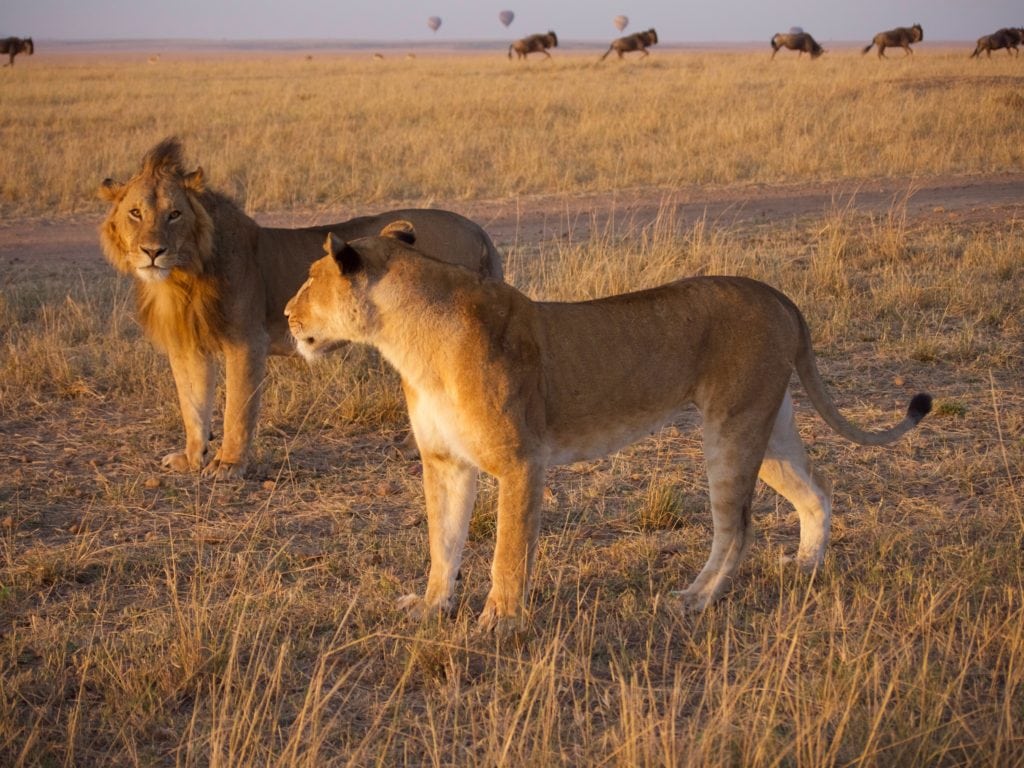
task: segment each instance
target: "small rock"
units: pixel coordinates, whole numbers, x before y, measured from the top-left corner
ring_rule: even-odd
[[[154,489],[158,488],[163,484],[160,478],[152,476],[145,480],[143,484],[145,489]]]

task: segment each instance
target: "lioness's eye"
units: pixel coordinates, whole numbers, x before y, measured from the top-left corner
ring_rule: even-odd
[[[181,216],[181,212],[177,210],[173,210],[169,213],[168,218],[170,220],[175,220]]]
[[[141,211],[137,208],[133,208],[129,210],[129,214],[132,218],[139,219],[141,218]]]

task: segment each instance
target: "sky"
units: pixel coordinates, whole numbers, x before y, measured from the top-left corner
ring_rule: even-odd
[[[172,39],[240,40],[325,39],[385,42],[426,41],[508,40],[552,29],[565,41],[606,41],[619,35],[611,20],[620,13],[630,18],[625,33],[655,27],[663,43],[759,41],[797,24],[820,40],[869,41],[876,31],[921,23],[930,40],[971,40],[1005,26],[1024,26],[1023,0],[407,0],[48,0],[0,0],[0,36],[31,36],[37,40]],[[517,15],[508,29],[499,22],[498,13],[510,9]],[[436,33],[430,31],[425,20],[438,15],[443,23]]]

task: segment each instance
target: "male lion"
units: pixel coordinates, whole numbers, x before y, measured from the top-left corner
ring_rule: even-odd
[[[474,500],[478,468],[495,476],[499,483],[497,534],[490,591],[478,623],[485,629],[521,621],[536,550],[545,467],[598,457],[654,432],[693,402],[702,413],[714,532],[710,556],[702,571],[682,594],[685,606],[701,610],[724,593],[752,541],[751,499],[758,476],[794,504],[802,522],[797,564],[810,570],[822,564],[830,530],[830,488],[812,470],[796,429],[788,384],[794,368],[817,411],[841,435],[860,444],[885,445],[907,432],[930,410],[931,398],[924,393],[913,397],[906,418],[892,430],[865,432],[844,419],[828,394],[816,366],[808,328],[795,304],[766,284],[739,277],[688,278],[650,290],[577,303],[534,302],[506,284],[424,257],[411,247],[416,233],[409,222],[394,222],[377,237],[348,242],[332,234],[324,245],[328,255],[313,263],[308,279],[284,310],[300,353],[312,360],[341,339],[371,344],[399,371],[423,465],[431,561],[425,596],[404,596],[399,603],[416,615],[449,610]]]
[[[202,168],[188,173],[183,167],[179,140],[169,137],[145,154],[141,168],[126,184],[105,180],[98,193],[113,205],[99,231],[104,255],[117,270],[134,278],[139,320],[147,335],[168,354],[177,390],[186,436],[185,449],[165,455],[162,465],[176,471],[199,470],[221,477],[241,477],[245,472],[258,411],[267,354],[292,354],[293,349],[282,309],[302,283],[328,230],[350,239],[377,233],[383,225],[398,218],[412,220],[423,233],[423,251],[464,266],[481,275],[502,278],[501,258],[487,235],[479,226],[457,214],[439,210],[402,210],[331,225],[297,229],[266,228],[258,225],[227,197],[205,187]],[[224,356],[226,371],[226,399],[223,441],[215,457],[207,464],[218,352]]]

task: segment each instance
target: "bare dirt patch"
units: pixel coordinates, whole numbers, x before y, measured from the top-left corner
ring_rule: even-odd
[[[430,206],[452,209],[479,222],[501,248],[514,244],[535,247],[543,241],[569,237],[582,242],[595,230],[610,226],[623,237],[652,224],[660,214],[671,213],[683,223],[705,220],[722,227],[782,225],[838,209],[877,217],[899,206],[915,224],[944,223],[999,223],[1024,218],[1024,174],[1003,174],[984,176],[951,176],[921,179],[848,180],[831,183],[779,185],[700,186],[672,189],[622,190],[598,194],[540,195],[498,200],[468,201],[433,201]],[[102,214],[95,217],[51,220],[36,218],[12,219],[0,223],[0,265],[23,263],[46,265],[72,264],[82,267],[101,261],[96,230]],[[256,214],[257,221],[268,226],[307,226],[381,210],[381,206],[339,211],[296,211]],[[391,208],[415,203],[397,202]]]

